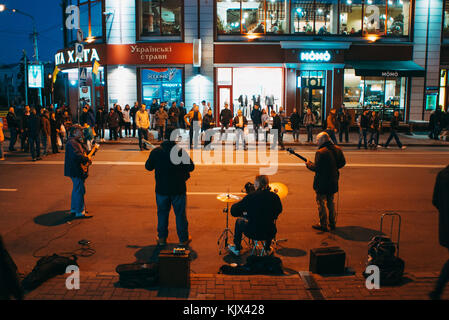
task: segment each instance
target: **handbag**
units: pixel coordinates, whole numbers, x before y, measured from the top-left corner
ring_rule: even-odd
[[[60,137],[58,134],[57,139],[57,141],[56,142],[58,147],[62,147],[62,142]]]
[[[66,132],[65,126],[62,124],[61,123],[60,132],[60,133],[65,134]]]

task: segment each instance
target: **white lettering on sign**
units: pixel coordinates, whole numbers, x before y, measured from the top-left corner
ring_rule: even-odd
[[[131,53],[138,53],[142,55],[144,54],[157,53],[170,53],[172,52],[172,48],[171,46],[165,47],[140,47],[136,45],[132,45],[131,48]]]
[[[320,52],[318,51],[316,52],[312,50],[313,51],[307,52],[301,52],[300,56],[300,60],[302,61],[311,62],[328,62],[331,60],[331,56],[329,52],[330,51]]]
[[[385,71],[387,72],[382,72],[382,77],[398,77],[399,75],[399,73],[397,72],[389,71]]]
[[[74,57],[75,51],[73,50],[69,50],[64,52],[60,52],[55,55],[55,61],[56,65],[66,64],[66,59],[68,64],[78,62],[82,63],[91,62],[95,60],[100,62],[100,58],[96,49],[94,48],[88,48],[83,50],[81,57],[77,58]],[[65,58],[67,55],[67,59]]]

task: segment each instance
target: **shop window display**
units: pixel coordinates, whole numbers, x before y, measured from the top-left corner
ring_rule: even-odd
[[[142,102],[145,104],[150,105],[153,99],[157,99],[159,102],[164,101],[171,102],[176,101],[178,105],[182,101],[183,93],[183,69],[179,68],[146,68],[141,70],[142,88]]]
[[[291,15],[292,33],[307,34],[314,34],[315,31],[314,26],[314,18],[315,14],[314,9],[315,8],[314,1],[292,0],[291,9]]]
[[[449,39],[449,0],[445,0],[444,3],[444,9],[443,24],[443,28],[442,32],[443,34],[443,38],[448,39]]]
[[[363,0],[340,0],[340,34],[352,36],[362,36],[362,7]]]
[[[405,36],[409,34],[409,24],[408,24],[410,12],[410,0],[388,0],[387,14],[388,18],[387,25],[387,35],[401,36]]]
[[[320,35],[336,34],[338,26],[338,0],[316,0],[315,15],[315,29],[317,34]]]
[[[365,0],[364,10],[363,25],[363,29],[365,34],[385,34],[386,8],[386,0]]]
[[[282,34],[287,33],[288,28],[287,25],[288,8],[288,4],[287,0],[270,0],[266,2],[266,18],[267,34]]]
[[[240,22],[241,24],[241,4],[240,0],[220,0],[216,2],[217,14],[217,30],[218,34],[239,34],[241,29]]]
[[[399,111],[403,121],[404,120],[406,95],[406,78],[402,77],[395,78],[373,77],[360,77],[355,75],[354,69],[346,69],[344,77],[344,102],[347,108],[354,109],[356,113],[360,113],[365,108],[372,110],[378,111],[383,120],[390,120],[394,111]]]

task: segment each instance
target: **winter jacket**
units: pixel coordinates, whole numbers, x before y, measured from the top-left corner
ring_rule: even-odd
[[[243,130],[248,124],[247,118],[246,117],[242,115],[242,125],[243,125],[242,127],[238,127],[239,123],[239,116],[236,116],[233,121],[233,124],[236,129],[241,129]]]
[[[126,109],[122,111],[123,119],[124,123],[129,123],[131,122],[130,115],[130,110],[126,110]]]
[[[8,128],[12,128],[19,129],[20,127],[19,121],[18,120],[15,114],[16,113],[8,112],[6,119],[7,119]]]
[[[261,119],[262,111],[261,113],[260,109],[253,109],[251,113],[251,118],[252,120],[254,125],[260,125],[261,123]]]
[[[120,126],[120,118],[117,112],[115,111],[113,111],[109,113],[107,117],[107,123],[109,128],[116,128]]]
[[[51,130],[50,126],[50,122],[49,118],[45,115],[44,114],[41,118],[41,123],[42,133],[46,136],[50,136]]]
[[[305,126],[312,125],[316,124],[316,118],[314,114],[313,113],[309,114],[307,112],[304,116],[303,123]]]
[[[229,109],[223,109],[220,113],[220,123],[224,125],[229,125],[230,122],[233,116],[231,110]]]
[[[263,190],[258,190],[247,195],[240,201],[231,206],[231,215],[235,217],[239,217],[243,216],[243,212],[247,213],[245,217],[248,221],[247,228],[245,233],[249,238],[257,240],[271,240],[277,233],[275,222],[282,210],[282,204],[278,195],[270,190],[267,189]]]
[[[86,151],[83,145],[80,141],[75,138],[70,138],[66,145],[65,157],[64,170],[64,175],[68,177],[83,178],[84,174],[82,169],[81,164],[87,163],[88,159],[86,155]]]
[[[144,129],[148,129],[150,124],[149,119],[149,115],[147,111],[142,111],[140,108],[140,110],[136,112],[136,124],[137,128]]]
[[[41,125],[40,117],[37,115],[32,114],[29,116],[28,123],[28,128],[29,136],[32,137],[37,137],[40,135]]]
[[[296,112],[295,112],[291,114],[290,118],[291,126],[293,130],[298,130],[300,127],[300,115]]]
[[[159,126],[165,126],[166,122],[167,118],[168,120],[168,115],[166,111],[164,110],[159,109],[155,114],[156,121],[156,125]]]
[[[341,148],[329,142],[325,142],[316,153],[315,157],[315,161],[308,169],[315,172],[313,187],[317,194],[333,194],[338,192],[339,169],[341,169],[346,163],[346,161]]]
[[[186,125],[190,127],[193,121],[197,121],[199,122],[198,124],[200,128],[202,125],[202,116],[200,112],[194,112],[192,108],[192,110],[184,116],[184,120],[186,124]]]
[[[449,249],[449,166],[438,173],[434,188],[432,204],[438,209],[439,213],[439,241],[440,245]]]
[[[144,167],[149,171],[155,170],[155,181],[156,179],[155,193],[163,195],[179,195],[186,194],[186,182],[189,178],[191,173],[194,169],[194,164],[187,152],[181,148],[173,141],[167,140],[162,143],[161,146],[152,150]],[[172,148],[177,148],[179,159],[181,160],[179,164],[173,164],[171,155],[172,153]]]

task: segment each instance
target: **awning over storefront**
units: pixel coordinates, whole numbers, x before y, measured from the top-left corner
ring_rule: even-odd
[[[405,61],[346,61],[346,66],[352,66],[355,70],[355,74],[358,76],[369,76],[392,77],[425,77],[425,69],[420,66],[411,60]]]

